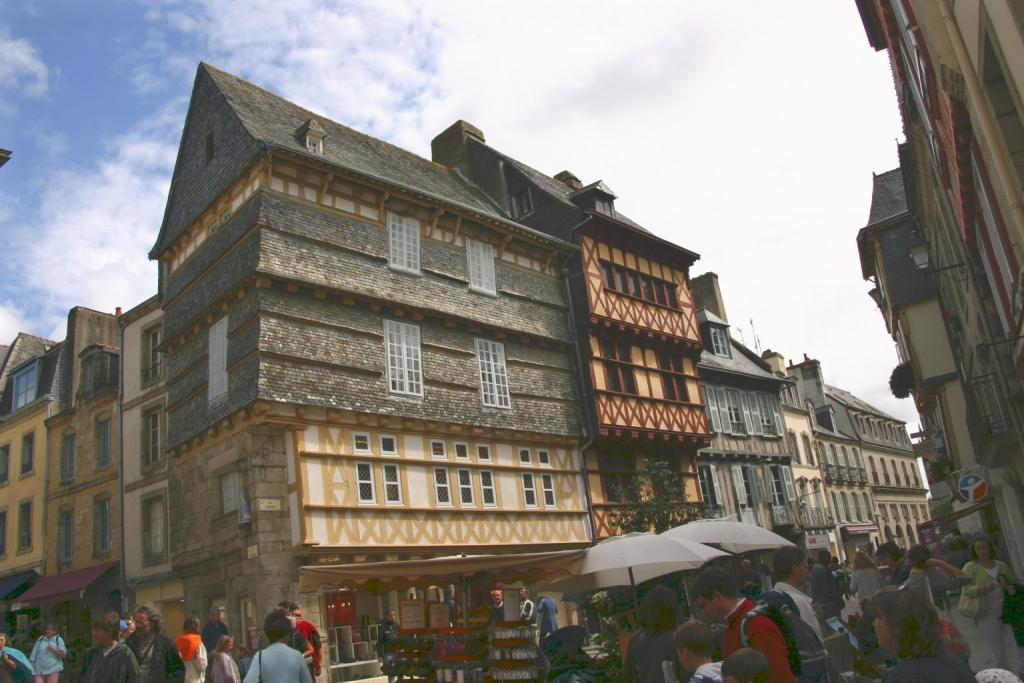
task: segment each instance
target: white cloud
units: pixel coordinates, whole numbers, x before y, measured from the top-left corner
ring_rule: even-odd
[[[169,108],[143,121],[109,143],[110,154],[96,162],[58,171],[37,198],[38,212],[29,218],[33,225],[8,225],[16,247],[34,267],[25,271],[19,285],[38,297],[31,317],[34,329],[63,339],[64,320],[70,307],[78,305],[111,312],[118,306],[131,307],[157,291],[157,267],[146,259],[161,221],[176,150],[175,143],[184,116],[181,106]]]
[[[24,314],[13,302],[8,301],[4,302],[0,302],[0,345],[9,345],[14,339],[19,332],[28,330],[28,324]]]
[[[49,80],[49,70],[40,58],[36,49],[31,42],[25,39],[12,37],[8,31],[0,27],[0,90],[19,96],[30,97],[38,97],[47,93]],[[16,99],[9,95],[2,98],[8,101],[7,105],[0,104],[0,108],[5,106],[10,107],[10,100]]]

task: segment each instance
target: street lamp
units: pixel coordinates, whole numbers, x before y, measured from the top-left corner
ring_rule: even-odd
[[[935,274],[955,269],[963,268],[966,265],[962,262],[936,268],[930,267],[931,263],[930,258],[930,251],[928,243],[917,231],[912,239],[908,247],[908,252],[914,265],[919,272],[926,274]]]

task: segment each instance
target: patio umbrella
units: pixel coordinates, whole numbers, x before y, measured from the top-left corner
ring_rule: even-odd
[[[727,553],[696,542],[650,533],[632,533],[605,540],[587,549],[581,564],[576,570],[577,576],[548,585],[549,590],[571,595],[576,595],[605,588],[620,586],[634,586],[642,582],[679,571],[697,569],[716,558],[729,556]]]
[[[735,521],[719,520],[698,520],[674,528],[662,533],[661,536],[679,540],[687,540],[715,546],[731,553],[742,553],[761,550],[771,550],[796,545],[783,537],[760,526]]]

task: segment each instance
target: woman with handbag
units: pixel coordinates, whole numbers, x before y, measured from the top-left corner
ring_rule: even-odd
[[[1024,671],[1024,656],[1011,636],[1012,652],[1006,653],[1006,641],[1010,630],[1002,618],[1006,589],[1015,590],[1015,580],[1009,568],[1004,562],[995,559],[995,547],[991,537],[979,536],[972,541],[970,551],[972,560],[964,566],[964,572],[971,578],[972,583],[964,587],[961,594],[960,613],[975,620],[991,649],[991,667],[1011,670],[1017,673]]]

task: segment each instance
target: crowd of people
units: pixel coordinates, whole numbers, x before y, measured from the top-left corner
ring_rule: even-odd
[[[639,609],[641,627],[628,646],[624,664],[626,680],[641,683],[688,681],[692,683],[837,681],[839,676],[825,641],[836,637],[850,641],[858,674],[892,683],[972,683],[976,681],[1015,681],[1024,668],[1024,651],[1009,652],[1007,644],[1023,640],[1024,606],[1017,597],[1018,585],[1008,566],[996,558],[994,542],[981,535],[969,541],[955,539],[945,561],[934,557],[925,545],[915,545],[905,553],[894,544],[882,544],[871,558],[865,551],[855,554],[852,569],[838,569],[827,550],[811,560],[802,548],[788,547],[776,551],[771,559],[774,585],[747,561],[736,572],[713,566],[700,571],[690,586],[699,620],[691,619],[679,624],[675,591],[656,586],[645,594]],[[969,646],[948,613],[959,608],[959,596],[981,597],[984,607],[973,617],[991,654],[986,669],[972,672]],[[843,613],[851,596],[860,607],[844,622]]]
[[[260,647],[254,654],[234,638],[224,620],[224,607],[215,607],[204,625],[195,617],[187,617],[177,639],[173,640],[164,633],[162,614],[151,605],[141,605],[131,614],[122,616],[114,612],[101,615],[91,623],[91,647],[85,650],[77,680],[83,683],[311,683],[320,672],[323,650],[320,636],[315,626],[303,618],[301,605],[282,601],[265,619]],[[0,633],[0,683],[59,683],[69,651],[54,624],[48,624],[28,656],[8,644],[6,635]]]

